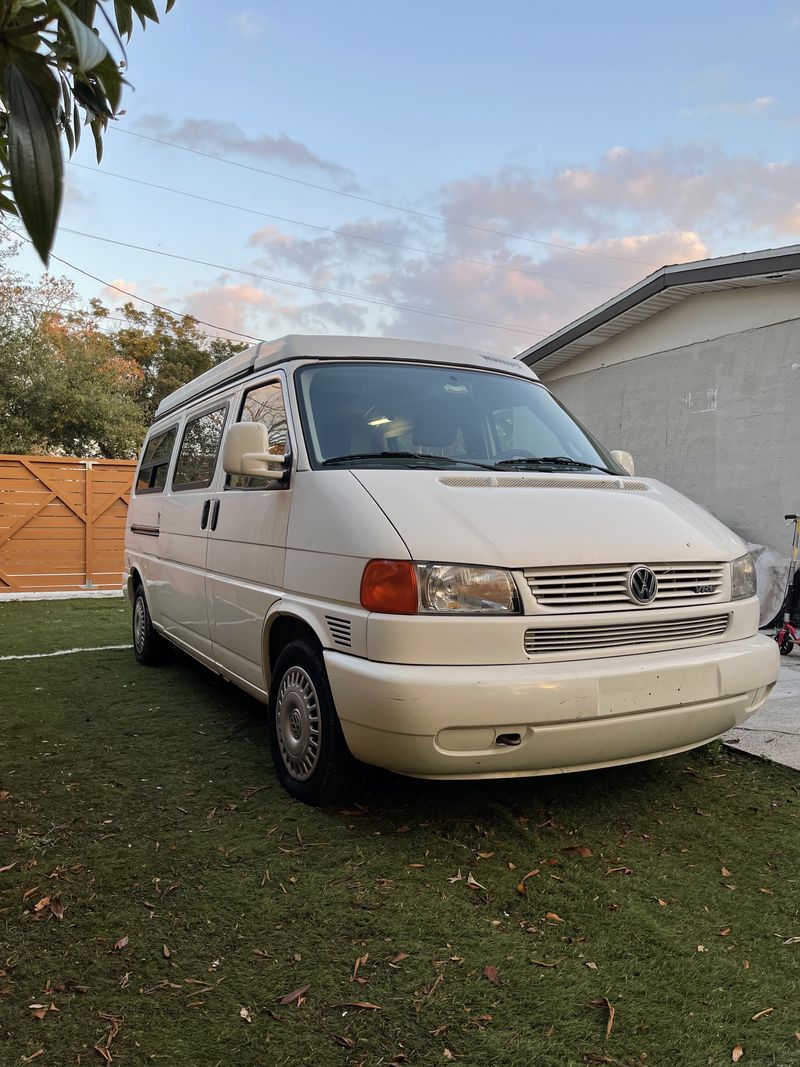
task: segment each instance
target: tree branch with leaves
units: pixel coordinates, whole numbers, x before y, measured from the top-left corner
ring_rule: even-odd
[[[130,40],[137,19],[143,27],[160,19],[153,0],[0,0],[0,213],[18,215],[43,261],[47,264],[55,235],[63,191],[62,136],[71,157],[80,142],[82,127],[88,125],[93,133],[98,163],[102,156],[103,135],[109,121],[119,115],[127,63],[124,40]],[[121,58],[116,60],[100,32],[118,48]],[[166,0],[165,9],[168,13],[176,0]]]

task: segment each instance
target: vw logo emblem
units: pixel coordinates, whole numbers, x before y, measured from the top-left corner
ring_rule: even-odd
[[[629,573],[627,583],[629,597],[636,603],[644,605],[652,603],[656,596],[658,589],[658,583],[656,575],[648,566],[636,566]]]

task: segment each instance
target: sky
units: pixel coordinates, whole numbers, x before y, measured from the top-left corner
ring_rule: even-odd
[[[130,41],[124,115],[109,125],[103,161],[98,168],[88,134],[67,169],[65,197],[54,253],[72,267],[53,261],[50,269],[74,279],[82,298],[99,297],[112,309],[128,299],[119,289],[208,322],[208,333],[268,339],[292,332],[372,334],[464,344],[508,355],[518,353],[663,265],[800,242],[800,88],[796,71],[800,41],[800,2],[674,1],[670,6],[635,3],[439,0],[309,2],[178,0],[173,11]],[[34,254],[25,248],[17,265],[34,276],[42,271]]]

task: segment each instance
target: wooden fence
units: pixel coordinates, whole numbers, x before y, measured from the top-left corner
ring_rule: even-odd
[[[123,565],[123,548],[127,507],[136,463],[132,460],[99,460],[56,457],[0,455],[0,592],[39,591],[59,591],[120,588]]]

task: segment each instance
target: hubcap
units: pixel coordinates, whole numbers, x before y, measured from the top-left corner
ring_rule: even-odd
[[[146,617],[145,612],[146,610],[143,599],[140,595],[135,602],[133,620],[133,637],[136,650],[140,655],[144,649],[146,633]]]
[[[295,666],[288,670],[281,681],[276,703],[276,725],[277,737],[283,763],[290,775],[298,781],[305,781],[312,775],[319,761],[321,727],[319,706],[315,686],[304,669]]]

